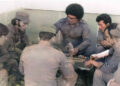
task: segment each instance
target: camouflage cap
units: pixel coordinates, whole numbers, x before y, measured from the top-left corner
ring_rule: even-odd
[[[29,14],[25,12],[21,11],[17,11],[19,12],[16,12],[16,17],[15,18],[19,19],[25,23],[25,24],[29,24],[30,20],[29,19]]]

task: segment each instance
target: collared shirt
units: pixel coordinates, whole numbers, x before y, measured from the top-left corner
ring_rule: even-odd
[[[43,43],[39,42],[41,43],[37,44],[27,47],[24,49],[20,59],[21,59],[20,62],[20,71],[23,72],[23,68],[24,68],[24,72],[25,86],[57,86],[56,79],[56,74],[58,70],[59,69],[60,69],[65,79],[68,79],[69,82],[71,78],[72,79],[75,79],[75,75],[76,75],[73,68],[72,64],[67,60],[65,56],[62,52],[55,49],[48,43]],[[74,82],[71,81],[73,84]]]
[[[90,37],[89,39],[90,35],[90,30],[88,25],[84,20],[80,20],[77,24],[73,25],[71,25],[67,22],[67,18],[64,18],[55,23],[56,28],[56,32],[58,32],[60,30],[63,36],[63,42],[65,45],[70,42],[72,43],[74,48],[76,48],[76,46],[79,50],[80,51],[81,51],[86,48],[90,45]]]

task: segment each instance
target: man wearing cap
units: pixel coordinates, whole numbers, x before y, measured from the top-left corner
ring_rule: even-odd
[[[17,51],[19,56],[20,53],[22,49],[23,51],[24,47],[28,44],[28,38],[25,32],[26,28],[27,29],[29,22],[29,15],[27,13],[19,11],[20,12],[16,12],[16,15],[14,19],[12,19],[11,23],[12,24],[8,26],[8,27],[10,31],[9,35],[9,39],[13,44],[13,50]]]
[[[65,10],[67,17],[62,19],[61,19],[55,23],[56,31],[56,33],[61,32],[62,36],[63,36],[63,40],[62,42],[65,47],[66,48],[69,50],[64,49],[63,51],[66,53],[68,53],[72,52],[74,54],[72,55],[77,55],[81,54],[89,57],[92,52],[92,48],[90,49],[91,42],[90,41],[90,30],[88,24],[82,19],[84,15],[84,11],[83,7],[79,4],[71,4],[66,8],[66,12]]]
[[[75,72],[71,63],[62,52],[54,48],[53,47],[50,42],[50,40],[55,34],[48,32],[44,32],[44,31],[39,33],[40,40],[39,44],[35,44],[31,46],[29,46],[24,49],[20,58],[20,63],[19,68],[21,73],[24,74],[25,86],[74,86],[77,78],[77,76]],[[56,74],[59,69],[61,71],[62,79],[57,80],[56,78]],[[58,81],[59,83],[59,84],[57,83]]]
[[[17,63],[18,64],[14,66],[17,66],[12,69],[14,70],[10,70],[11,76],[8,77],[10,77],[9,80],[10,82],[8,83],[12,85],[10,86],[14,86],[14,84],[20,80],[21,78],[22,80],[22,78],[18,70],[18,69],[17,65],[19,64],[19,60],[21,60],[19,58],[21,54],[22,51],[27,44],[28,46],[28,40],[25,30],[27,29],[29,22],[29,15],[25,12],[20,11],[16,12],[16,14],[15,19],[14,17],[11,21],[11,23],[12,24],[8,25],[9,31],[7,43],[8,45],[7,44],[8,48],[8,51],[10,55],[13,59],[17,61]],[[8,63],[8,64],[12,62],[11,61],[9,62]],[[13,61],[12,63],[14,63]]]

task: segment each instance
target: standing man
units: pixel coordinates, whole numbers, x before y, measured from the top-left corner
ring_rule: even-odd
[[[76,73],[75,73],[72,65],[66,57],[61,51],[59,51],[52,47],[49,41],[54,35],[53,33],[47,32],[40,32],[39,34],[40,40],[39,44],[37,44],[27,47],[24,49],[20,58],[20,64],[19,68],[21,73],[24,74],[25,86],[58,86],[60,85],[57,85],[56,76],[57,71],[60,70],[62,72],[63,78],[64,79],[65,79],[66,84],[64,83],[66,85],[61,84],[60,86],[73,86],[75,85],[76,79],[77,78]]]
[[[64,47],[63,51],[66,53],[72,53],[72,55],[84,55],[89,57],[93,50],[92,51],[92,47],[90,50],[90,37],[89,39],[90,34],[90,30],[88,24],[82,19],[84,15],[84,11],[83,7],[79,4],[74,4],[76,3],[72,4],[71,4],[67,7],[65,12],[67,16],[66,18],[61,19],[55,23],[56,31],[56,33],[61,32],[63,38],[62,42]]]

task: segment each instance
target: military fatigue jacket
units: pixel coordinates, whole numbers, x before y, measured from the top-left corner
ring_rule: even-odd
[[[28,38],[25,32],[26,31],[20,31],[19,29],[12,25],[9,25],[8,28],[9,28],[9,32],[8,36],[9,40],[13,46],[13,47],[17,48],[21,50],[25,49],[24,48],[28,43]]]

